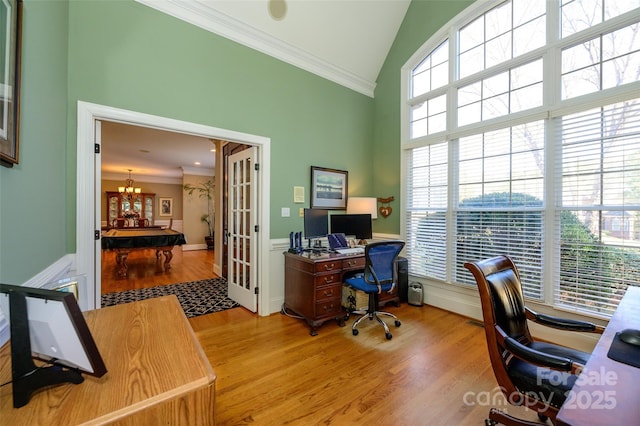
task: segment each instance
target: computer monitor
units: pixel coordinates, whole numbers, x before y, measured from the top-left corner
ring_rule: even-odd
[[[353,236],[358,239],[362,240],[371,239],[372,237],[372,223],[371,214],[340,214],[336,215],[331,215],[330,221],[331,223],[331,233],[343,233],[348,236]]]
[[[304,208],[304,238],[309,240],[309,245],[311,248],[311,240],[324,237],[328,234],[329,220],[328,210],[322,209],[314,209]]]
[[[18,408],[27,404],[32,394],[42,388],[67,382],[77,384],[83,381],[81,371],[101,378],[107,371],[105,365],[73,293],[14,285],[0,284],[0,308],[10,324],[13,395],[14,408]],[[50,367],[34,365],[33,358],[42,360]]]

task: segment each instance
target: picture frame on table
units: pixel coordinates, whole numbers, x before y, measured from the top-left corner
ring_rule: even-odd
[[[14,164],[18,164],[19,156],[19,103],[21,43],[22,0],[6,0],[0,2],[0,21],[8,23],[7,28],[0,28],[0,46],[6,47],[8,51],[0,55],[0,67],[3,71],[0,75],[0,165],[12,168]]]
[[[161,198],[163,197],[159,198],[159,216],[172,216],[173,210],[173,198]]]
[[[347,205],[348,183],[348,171],[339,170],[315,166],[311,166],[311,195],[310,206],[312,209],[345,210]]]

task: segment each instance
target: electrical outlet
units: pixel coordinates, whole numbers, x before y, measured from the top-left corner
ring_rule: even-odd
[[[304,217],[304,208],[300,208],[299,211],[299,215],[300,217]]]

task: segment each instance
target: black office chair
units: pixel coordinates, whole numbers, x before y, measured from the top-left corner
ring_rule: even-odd
[[[391,340],[392,336],[387,325],[379,316],[387,316],[393,318],[395,326],[399,327],[401,323],[396,316],[388,312],[378,311],[379,294],[385,291],[391,293],[397,284],[397,277],[396,260],[405,243],[401,241],[392,240],[371,243],[365,246],[365,257],[366,261],[364,273],[344,280],[348,285],[355,289],[360,290],[368,294],[368,310],[356,310],[348,314],[363,315],[352,324],[352,332],[354,336],[359,334],[357,327],[366,317],[370,320],[376,319],[384,328],[386,338]]]
[[[514,263],[506,256],[500,256],[473,263],[469,262],[463,264],[473,275],[477,283],[483,312],[485,333],[492,367],[499,386],[509,403],[519,406],[525,406],[537,412],[539,419],[544,422],[548,418],[556,425],[556,416],[568,393],[577,378],[577,374],[589,358],[590,354],[550,343],[533,340],[528,328],[527,320],[562,330],[599,333],[604,332],[604,327],[587,322],[565,319],[536,313],[525,306],[519,273]],[[530,421],[518,419],[492,407],[485,424],[524,425],[541,424]]]

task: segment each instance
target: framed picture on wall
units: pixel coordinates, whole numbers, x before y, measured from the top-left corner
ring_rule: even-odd
[[[21,26],[22,0],[0,1],[0,20],[8,25],[0,27],[0,80],[0,164],[6,167],[11,167],[18,163],[19,143],[19,104],[20,68]]]
[[[173,198],[161,198],[163,197],[159,198],[159,216],[172,216],[173,204]]]
[[[333,209],[342,210],[346,209],[347,203],[348,177],[348,172],[340,170],[311,166],[311,198],[310,207],[320,209]]]

